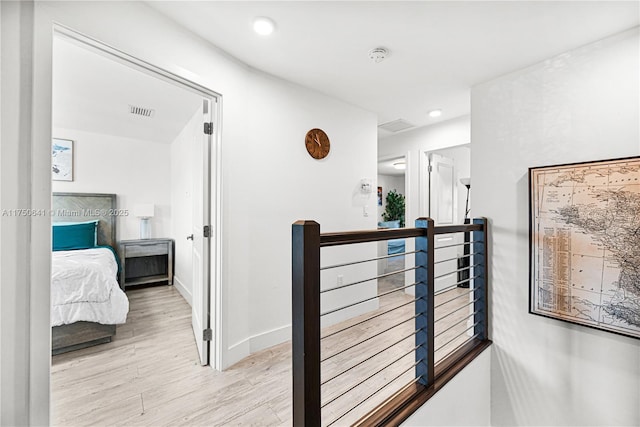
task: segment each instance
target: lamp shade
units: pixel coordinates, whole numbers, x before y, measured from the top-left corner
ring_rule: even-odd
[[[134,216],[141,218],[150,218],[154,217],[155,212],[155,208],[154,204],[139,204],[135,205],[133,210]]]

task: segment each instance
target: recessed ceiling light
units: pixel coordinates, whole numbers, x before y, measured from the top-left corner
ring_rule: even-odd
[[[433,110],[428,113],[430,117],[434,118],[439,117],[442,115],[442,110],[438,109],[434,110]]]
[[[254,31],[258,34],[263,36],[270,35],[274,31],[275,27],[275,23],[272,19],[265,17],[258,17],[254,19],[253,26]]]
[[[396,169],[401,170],[405,170],[406,168],[406,164],[404,161],[400,161],[400,162],[393,163],[393,167]]]

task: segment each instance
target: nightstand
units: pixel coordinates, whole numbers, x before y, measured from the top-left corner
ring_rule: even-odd
[[[174,239],[154,238],[152,239],[130,240],[126,240],[119,242],[119,246],[121,265],[120,284],[123,289],[132,286],[166,281],[168,285],[173,285],[173,259]]]

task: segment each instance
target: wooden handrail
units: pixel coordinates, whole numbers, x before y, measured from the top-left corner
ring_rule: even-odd
[[[321,233],[320,237],[320,246],[325,247],[349,244],[372,242],[395,239],[412,238],[425,236],[426,232],[424,228],[395,228],[393,229],[367,230],[340,232]],[[440,226],[433,227],[434,235],[477,231],[483,231],[484,224],[460,224],[462,225]]]

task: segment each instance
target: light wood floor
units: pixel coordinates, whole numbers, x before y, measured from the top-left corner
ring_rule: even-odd
[[[191,309],[173,287],[161,286],[127,291],[131,306],[127,324],[118,327],[113,343],[52,357],[52,424],[61,426],[166,425],[210,426],[217,425],[291,425],[291,347],[289,342],[258,352],[223,372],[216,372],[199,364],[191,329]],[[328,425],[352,406],[398,376],[392,384],[340,419],[334,425],[349,425],[403,385],[413,380],[413,337],[372,358],[368,357],[414,331],[413,322],[408,321],[375,338],[376,333],[413,316],[413,304],[408,304],[402,308],[322,340],[322,359],[337,354],[322,363],[322,381],[327,380],[352,367],[348,372],[328,382],[322,389],[322,404],[337,398],[323,409],[323,424]],[[468,311],[464,309],[436,324],[436,334],[458,322],[463,321],[436,339],[436,347],[454,339],[435,355],[441,357],[466,339],[466,335],[456,338],[467,326],[464,318]],[[380,299],[380,309],[323,330],[324,336],[411,300],[404,292],[397,292]],[[342,397],[335,397],[393,361],[392,365]],[[378,285],[381,292],[401,285],[401,279],[392,277]],[[455,289],[436,298],[436,303],[448,300],[468,290]],[[440,316],[438,310],[451,310],[450,304],[462,305],[468,303],[468,298],[462,297],[436,311],[436,319]],[[351,350],[339,353],[342,349],[362,341],[366,341]]]

